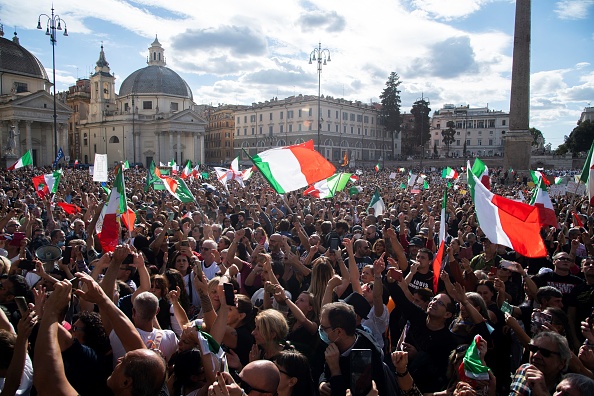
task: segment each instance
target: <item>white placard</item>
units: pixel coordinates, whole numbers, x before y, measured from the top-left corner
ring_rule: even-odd
[[[94,175],[94,166],[89,166],[89,171],[90,175]]]
[[[108,163],[107,154],[95,154],[93,181],[98,182],[108,182]]]
[[[574,182],[576,181],[569,181],[567,185],[566,193],[576,194],[581,196],[586,194],[586,188],[585,184],[579,183]]]
[[[395,172],[391,172],[393,173],[390,173],[389,178],[390,179],[395,179],[397,174]]]

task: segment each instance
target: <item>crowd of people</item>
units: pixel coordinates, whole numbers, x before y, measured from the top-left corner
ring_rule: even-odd
[[[88,170],[65,169],[55,195],[38,194],[30,180],[50,169],[26,168],[0,172],[0,395],[322,395],[594,395],[594,216],[586,198],[569,193],[552,199],[560,223],[525,238],[543,238],[549,256],[529,259],[489,240],[483,232],[491,224],[478,224],[466,183],[448,184],[437,171],[425,173],[429,188],[408,186],[408,173],[389,169],[360,171],[357,183],[363,190],[351,195],[347,189],[326,200],[302,195],[302,190],[279,196],[256,171],[244,188],[231,181],[225,188],[215,178],[186,180],[196,201],[181,203],[166,191],[147,187],[147,171],[135,168],[124,171],[128,205],[137,215],[133,228],[120,227],[119,244],[113,252],[103,251],[95,229],[111,187],[93,182]],[[491,192],[519,200],[530,195],[526,180],[501,168],[491,170]],[[441,272],[434,277],[432,264],[438,248],[440,224],[446,222],[446,252]],[[376,189],[381,194],[386,210],[378,214],[369,204]],[[448,197],[445,219],[441,215],[444,188]],[[486,368],[482,376],[473,376],[473,368]]]

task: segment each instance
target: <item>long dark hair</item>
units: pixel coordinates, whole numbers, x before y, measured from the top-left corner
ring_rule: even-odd
[[[292,395],[316,395],[310,367],[310,363],[307,357],[296,349],[282,350],[274,359],[277,365],[290,377],[297,378],[297,382],[292,390]]]
[[[179,301],[183,309],[187,312],[190,306],[190,302],[189,297],[186,291],[184,282],[183,277],[179,271],[173,268],[168,268],[164,274],[166,277],[169,284],[169,290],[175,290],[176,286],[180,288],[180,292]]]
[[[236,297],[237,305],[237,309],[240,314],[242,313],[246,315],[241,322],[241,324],[251,331],[255,328],[255,317],[258,311],[254,306],[250,298],[242,294],[237,294]]]

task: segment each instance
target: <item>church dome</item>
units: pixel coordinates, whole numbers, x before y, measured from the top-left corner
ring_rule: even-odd
[[[137,95],[148,94],[159,95],[159,94],[176,96],[191,99],[193,99],[192,91],[186,82],[176,73],[172,70],[164,66],[150,65],[132,73],[122,82],[119,93],[120,97],[132,94]]]
[[[18,43],[18,38],[13,41],[0,36],[0,72],[5,73],[10,73],[29,77],[38,78],[49,81],[49,79],[45,69],[39,60],[32,54]]]

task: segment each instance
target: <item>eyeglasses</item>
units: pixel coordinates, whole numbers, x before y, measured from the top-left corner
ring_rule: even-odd
[[[327,326],[324,326],[320,324],[319,327],[321,329],[324,331],[326,331],[326,330],[331,328],[332,327],[331,325]]]
[[[272,392],[253,387],[240,377],[239,378],[239,384],[245,393],[245,394],[249,394],[253,391],[255,391],[261,393],[270,393]]]
[[[552,351],[548,349],[544,348],[538,346],[533,344],[528,344],[528,348],[532,354],[533,353],[540,352],[541,355],[546,358],[550,357],[552,354],[559,355],[561,354],[558,352]]]
[[[446,307],[445,303],[442,302],[438,297],[434,297],[431,301],[441,306]]]
[[[207,252],[211,250],[211,249],[206,247],[202,247],[199,249],[203,252]]]
[[[278,367],[279,372],[289,377],[291,377],[291,376],[288,372],[283,369],[277,364],[276,363],[277,369]]]
[[[562,261],[573,261],[568,257],[562,256],[564,257],[559,257],[555,260]]]
[[[77,326],[73,325],[72,324],[71,328],[73,332],[80,331],[84,331],[84,328],[82,327]]]

